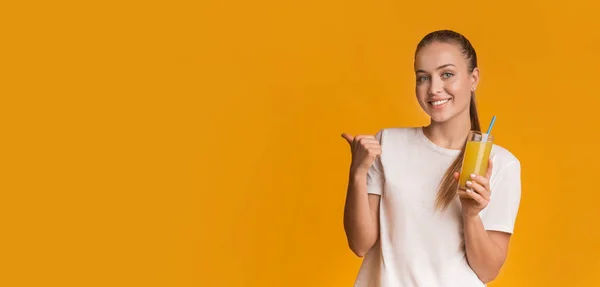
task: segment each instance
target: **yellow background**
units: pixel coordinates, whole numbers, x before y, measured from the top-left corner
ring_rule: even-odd
[[[496,142],[512,151],[523,163],[523,199],[507,263],[493,286],[600,286],[600,241],[597,186],[599,81],[598,5],[588,1],[392,1],[219,1],[103,1],[43,2],[5,1],[0,10],[0,127],[1,131],[0,220],[0,286],[351,286],[361,261],[346,247],[342,217],[350,154],[341,132],[374,133],[383,127],[423,125],[428,122],[414,98],[413,51],[420,38],[432,30],[447,28],[466,34],[479,53],[481,76],[478,97],[482,124],[486,126],[493,115],[499,116],[495,126]]]

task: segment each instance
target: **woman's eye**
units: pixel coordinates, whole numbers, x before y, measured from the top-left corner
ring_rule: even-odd
[[[429,77],[425,76],[420,76],[422,77],[418,77],[418,81],[422,82],[425,81],[429,80]]]
[[[453,74],[448,72],[444,73],[441,75],[445,78],[449,78],[453,76]]]

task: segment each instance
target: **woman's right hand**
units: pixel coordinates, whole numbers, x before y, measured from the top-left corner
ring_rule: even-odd
[[[347,140],[351,148],[352,155],[351,174],[355,175],[358,174],[362,175],[366,175],[368,171],[377,157],[381,155],[382,150],[379,142],[374,136],[370,135],[358,135],[355,137],[347,133],[343,133],[342,137]]]

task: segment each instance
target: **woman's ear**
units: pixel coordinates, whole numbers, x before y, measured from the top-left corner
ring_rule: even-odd
[[[471,91],[475,91],[479,82],[479,76],[480,78],[479,70],[476,66],[471,74]]]

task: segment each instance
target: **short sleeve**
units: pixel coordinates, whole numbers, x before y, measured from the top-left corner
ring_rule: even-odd
[[[372,165],[367,174],[367,192],[370,194],[375,194],[382,195],[384,187],[384,181],[385,177],[384,177],[382,161],[381,160],[382,156],[378,156],[374,161]],[[380,130],[374,137],[379,140],[383,152],[383,130]]]
[[[480,214],[485,230],[492,230],[513,233],[516,219],[520,203],[521,193],[521,167],[518,160],[514,160],[501,167],[496,175],[491,178],[491,192],[490,201],[488,205]]]

